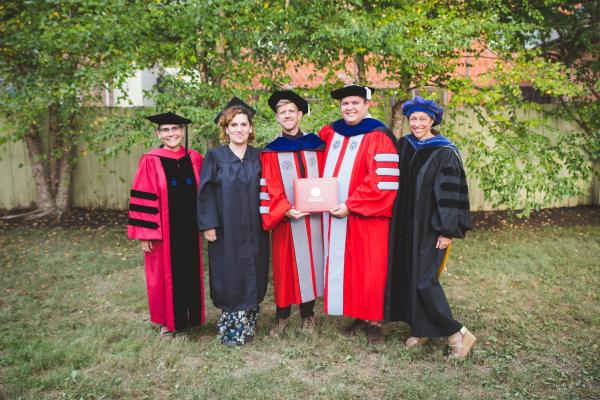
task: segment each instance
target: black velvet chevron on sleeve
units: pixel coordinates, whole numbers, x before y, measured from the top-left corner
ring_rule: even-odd
[[[137,219],[135,218],[129,218],[128,223],[129,225],[147,228],[154,229],[158,229],[159,225],[155,222]]]
[[[434,212],[432,220],[432,227],[443,236],[459,238],[463,238],[466,231],[470,230],[472,226],[467,181],[461,162],[456,155],[447,151],[441,158],[436,177],[434,188],[434,192],[436,203],[436,212]]]
[[[134,190],[132,189],[129,195],[133,198],[137,198],[149,200],[157,200],[158,198],[157,194],[138,190]]]
[[[151,214],[158,214],[159,210],[157,207],[153,207],[135,204],[130,204],[129,209],[130,211],[134,211],[146,213]]]

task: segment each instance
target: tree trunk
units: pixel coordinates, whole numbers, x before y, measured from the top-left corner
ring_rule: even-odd
[[[31,163],[32,173],[36,188],[36,200],[37,206],[40,211],[46,213],[55,211],[55,203],[51,192],[46,169],[42,159],[42,149],[40,135],[40,130],[38,124],[31,124],[25,136],[28,152]]]
[[[359,84],[362,85],[366,85],[367,83],[366,74],[366,70],[364,58],[364,55],[358,54],[354,56],[354,58],[356,69],[356,80],[357,78]]]
[[[405,135],[404,122],[405,117],[402,113],[402,106],[405,101],[409,100],[408,95],[412,89],[411,84],[413,77],[406,75],[400,80],[400,86],[393,97],[391,117],[391,128],[397,138],[399,138]]]
[[[227,42],[223,34],[219,34],[215,43],[215,51],[223,63],[227,62],[225,54]],[[217,73],[213,70],[211,73],[211,85],[221,87],[223,79],[223,75],[222,70],[219,70],[219,73]],[[224,12],[220,12],[220,17],[225,18]]]
[[[37,211],[25,217],[34,218],[53,214],[59,221],[70,210],[70,195],[73,169],[72,158],[74,147],[67,134],[61,130],[60,125],[59,108],[51,106],[48,110],[53,113],[49,117],[49,135],[47,156],[49,161],[44,163],[44,154],[42,146],[42,133],[38,124],[31,124],[25,138],[31,164],[32,172],[36,188],[36,195]],[[66,127],[69,132],[75,129],[74,114]]]
[[[67,131],[57,132],[58,143],[60,143],[60,157],[58,161],[59,168],[58,185],[55,198],[57,213],[57,219],[61,220],[62,216],[70,211],[70,197],[72,180],[73,158],[73,154],[75,149],[74,138],[71,134],[66,137],[66,133],[74,132],[77,128],[76,117],[76,113],[71,113],[70,117],[67,124]]]
[[[404,101],[403,99],[397,99],[396,97],[392,97],[391,116],[391,128],[397,138],[404,136],[404,125],[403,127],[404,116],[402,113],[402,105]]]
[[[200,81],[205,84],[209,82],[209,75],[208,66],[206,60],[206,51],[203,49],[201,49],[197,51],[197,56],[198,64],[197,68],[200,76]]]
[[[56,104],[51,104],[48,108],[48,136],[47,157],[49,189],[53,197],[56,196],[59,180],[59,170],[58,161],[56,155],[56,149],[61,148],[61,144],[59,126],[59,106]]]
[[[70,193],[72,178],[72,167],[71,156],[73,152],[73,146],[69,145],[63,146],[63,152],[62,157],[59,161],[59,180],[58,187],[55,199],[56,205],[56,215],[58,220],[60,221],[64,215],[68,213],[70,209]]]

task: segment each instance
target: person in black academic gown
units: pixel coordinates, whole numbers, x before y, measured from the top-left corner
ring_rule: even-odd
[[[404,320],[410,327],[410,336],[406,342],[407,347],[416,347],[424,344],[432,337],[447,337],[452,356],[462,358],[466,356],[476,339],[462,324],[454,319],[443,289],[438,278],[438,271],[454,238],[464,238],[465,232],[471,229],[467,183],[460,155],[455,145],[431,128],[441,122],[443,110],[432,101],[417,97],[403,104],[403,113],[409,120],[411,134],[401,138],[398,143],[400,158],[400,184],[390,236],[394,241],[390,247],[390,264],[387,280],[385,308],[386,320]]]
[[[215,120],[222,129],[221,139],[225,144],[208,151],[205,156],[198,194],[198,225],[208,243],[210,287],[210,295],[214,305],[222,310],[218,325],[221,343],[229,346],[242,345],[253,338],[260,304],[264,298],[268,281],[269,245],[267,233],[263,231],[259,207],[259,187],[261,174],[260,151],[247,143],[254,139],[252,120],[255,110],[235,96]]]

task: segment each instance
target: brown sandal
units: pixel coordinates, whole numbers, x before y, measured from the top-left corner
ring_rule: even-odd
[[[302,325],[301,332],[307,335],[311,335],[314,333],[315,327],[314,316],[310,316],[308,317],[302,318]]]
[[[281,336],[283,334],[288,321],[287,322],[287,318],[276,318],[274,321],[272,326],[269,332],[269,336],[274,338],[277,337]]]
[[[407,348],[413,348],[425,345],[429,342],[429,338],[425,337],[415,337],[411,336],[406,340],[405,344]]]
[[[472,347],[476,341],[476,337],[464,326],[459,330],[462,335],[462,344],[454,344],[448,343],[450,350],[450,358],[463,359],[467,357]]]

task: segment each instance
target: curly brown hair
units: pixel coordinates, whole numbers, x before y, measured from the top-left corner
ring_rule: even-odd
[[[232,107],[223,111],[218,123],[221,129],[219,137],[220,141],[224,144],[230,143],[229,135],[225,132],[228,125],[229,125],[236,115],[241,114],[245,114],[248,118],[250,124],[251,130],[249,135],[248,142],[254,141],[255,137],[252,116],[249,111],[243,108],[239,107]]]

